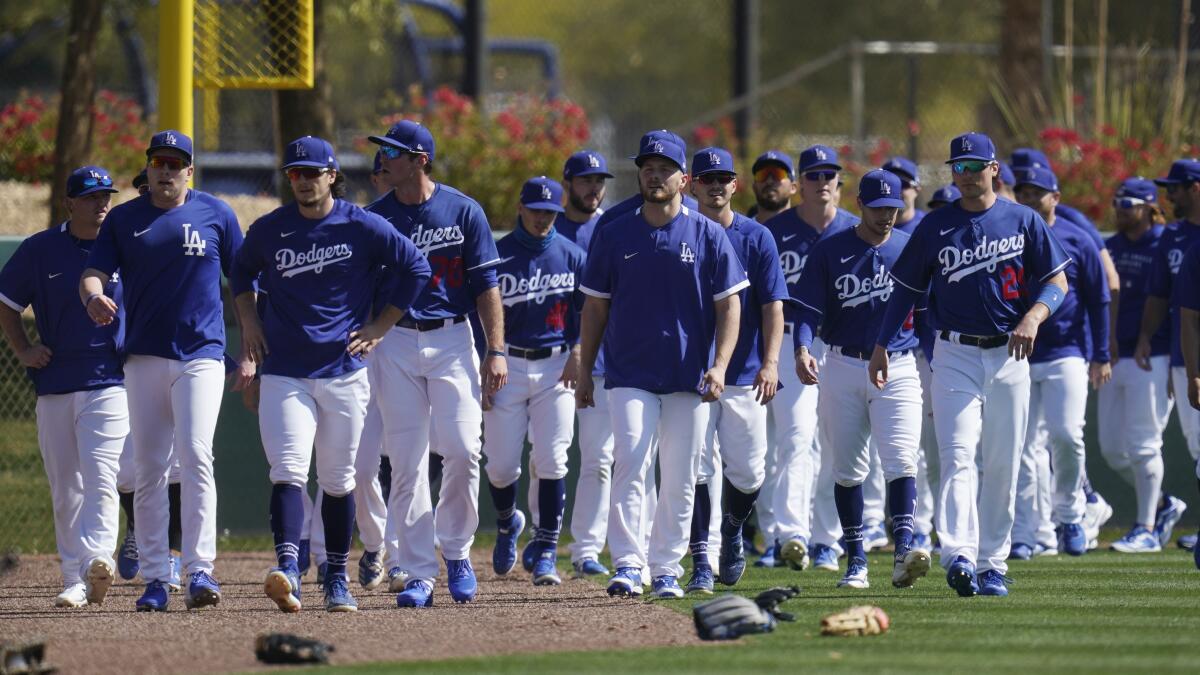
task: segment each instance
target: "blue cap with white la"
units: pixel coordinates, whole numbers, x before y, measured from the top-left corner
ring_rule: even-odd
[[[644,133],[639,142],[639,155],[630,156],[629,159],[638,159],[641,149],[651,142],[657,140],[666,140],[676,144],[681,150],[686,157],[687,146],[683,138],[667,129],[658,129]]]
[[[948,184],[936,190],[932,195],[928,201],[928,206],[933,207],[951,203],[961,198],[961,192],[954,184]]]
[[[916,184],[920,183],[918,175],[918,166],[911,160],[902,156],[896,156],[889,159],[882,165],[882,169],[896,174],[906,181]]]
[[[786,169],[789,178],[795,178],[795,172],[792,160],[788,154],[784,152],[776,150],[768,150],[762,154],[757,158],[752,166],[752,173],[755,173],[762,167],[769,164],[776,164]]]
[[[817,144],[810,147],[801,152],[799,158],[799,172],[803,173],[812,169],[819,168],[830,168],[838,170],[843,169],[839,162],[838,154],[832,147]]]
[[[113,181],[108,171],[102,167],[89,165],[74,170],[68,177],[66,187],[66,197],[75,198],[98,192],[114,193],[119,191],[113,185]]]
[[[593,150],[582,150],[571,155],[564,164],[563,178],[567,180],[588,175],[601,175],[607,178],[613,178],[613,174],[608,171],[605,156]]]
[[[709,173],[726,173],[736,175],[733,156],[729,151],[718,147],[709,147],[696,152],[693,156],[691,166],[691,176],[699,176]]]
[[[859,181],[859,198],[864,206],[874,208],[888,207],[895,208],[904,208],[904,201],[900,198],[902,187],[900,177],[891,171],[880,169],[876,169],[866,173]]]
[[[1014,150],[1011,155],[1011,162],[1014,169],[1031,166],[1049,168],[1051,168],[1051,164],[1046,154],[1039,149],[1027,147],[1022,147]]]
[[[1130,200],[1130,206],[1140,203],[1157,203],[1157,188],[1152,180],[1138,176],[1129,178],[1123,181],[1116,191],[1115,198],[1119,200]]]
[[[1200,181],[1200,161],[1193,159],[1182,159],[1174,161],[1166,177],[1158,178],[1153,181],[1158,185],[1165,186],[1183,183],[1196,182]]]
[[[996,160],[994,144],[988,136],[977,132],[968,132],[953,139],[950,144],[950,157],[946,164],[964,160],[978,160],[991,162]]]
[[[651,157],[661,157],[675,163],[681,171],[686,171],[686,162],[685,149],[673,141],[666,138],[649,138],[641,147],[635,159],[637,166],[641,167],[644,161]]]
[[[535,210],[544,210],[562,213],[564,210],[561,204],[562,200],[562,188],[559,182],[542,176],[527,180],[521,189],[520,203],[527,208]]]
[[[435,158],[435,145],[433,136],[427,128],[416,122],[409,120],[401,120],[393,125],[384,136],[368,136],[368,140],[379,145],[391,147],[407,152],[427,155],[431,163]]]
[[[191,138],[181,132],[174,130],[164,130],[154,134],[146,151],[148,158],[155,150],[168,149],[177,151],[185,155],[189,163],[192,159],[193,145]]]
[[[335,158],[332,146],[326,140],[312,136],[304,136],[289,143],[285,148],[283,169],[298,167],[325,168],[337,170],[339,166]]]
[[[1001,182],[1010,187],[1015,185],[1016,179],[1012,169],[1009,164],[1001,161],[1002,162],[998,162],[999,168],[999,178]]]
[[[1029,166],[1019,167],[1015,169],[1016,179],[1015,187],[1018,188],[1025,185],[1031,185],[1052,192],[1059,192],[1059,187],[1057,177],[1049,167],[1036,166]]]

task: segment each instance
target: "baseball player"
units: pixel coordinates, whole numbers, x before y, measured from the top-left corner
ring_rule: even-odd
[[[573,568],[578,576],[608,576],[609,570],[598,561],[606,539],[610,497],[613,439],[607,392],[603,387],[603,349],[597,355],[593,376],[595,384],[594,406],[577,410],[580,464],[572,510],[571,531],[573,541],[569,546]],[[596,223],[604,212],[600,207],[606,194],[608,180],[612,178],[604,156],[589,149],[573,153],[564,164],[562,186],[567,198],[563,211],[554,222],[554,231],[586,251],[589,247]]]
[[[776,559],[798,570],[808,566],[809,533],[814,534],[813,556],[836,569],[836,554],[833,549],[839,534],[836,513],[828,514],[834,508],[831,492],[824,505],[819,494],[813,506],[814,464],[819,455],[813,450],[817,428],[817,388],[802,383],[796,374],[794,354],[783,348],[780,355],[779,377],[782,386],[770,405],[775,424],[775,446],[768,450],[767,464],[774,467],[775,482],[764,490],[763,500],[772,500],[773,529],[763,531],[770,545],[772,538],[778,545]],[[854,215],[837,207],[836,202],[841,167],[836,151],[824,145],[814,145],[801,152],[799,162],[801,203],[766,222],[776,242],[790,295],[793,299],[799,297],[799,280],[812,245],[820,238],[854,226],[859,220]],[[827,506],[821,532],[812,532],[810,514]],[[785,309],[785,334],[793,335],[795,317],[791,309]],[[823,344],[813,345],[814,356],[819,359],[823,354]]]
[[[484,211],[475,201],[451,187],[435,181],[435,140],[427,128],[406,119],[393,125],[384,136],[368,137],[379,146],[393,188],[366,208],[388,220],[426,256],[434,273],[428,285],[375,353],[379,370],[378,394],[384,425],[384,447],[392,468],[392,485],[389,500],[393,536],[398,537],[398,564],[411,574],[403,591],[397,595],[398,607],[430,607],[433,601],[433,583],[438,571],[434,536],[441,545],[451,598],[458,603],[474,600],[478,584],[468,556],[478,522],[479,460],[481,447],[482,395],[492,396],[506,384],[507,372],[502,306],[494,268],[500,261]],[[427,477],[430,447],[443,456],[444,467],[436,516],[432,507]],[[477,308],[488,344],[481,367],[466,315]],[[438,442],[430,446],[431,426]]]
[[[244,349],[261,367],[259,422],[273,484],[270,513],[278,565],[266,577],[265,592],[285,613],[301,610],[298,551],[303,515],[302,495],[315,449],[317,482],[321,490],[326,553],[325,600],[327,612],[355,611],[358,605],[348,590],[346,568],[355,517],[355,457],[367,413],[371,390],[363,359],[404,313],[431,276],[429,266],[413,244],[380,218],[334,196],[333,188],[339,167],[332,148],[325,140],[308,135],[287,144],[283,167],[297,200],[262,217],[253,224],[237,257],[231,282],[243,328]],[[389,302],[375,317],[370,317],[379,267],[389,278]],[[261,323],[252,282],[262,274],[261,285],[269,290]]]
[[[997,199],[991,183],[998,170],[991,138],[971,131],[952,140],[949,153],[954,182],[963,195],[957,202],[927,215],[892,268],[891,277],[896,282],[867,372],[871,381],[880,388],[888,381],[887,345],[922,294],[929,291],[932,327],[937,331],[932,382],[934,420],[940,451],[941,480],[937,527],[948,584],[961,596],[1008,594],[1005,576],[1013,517],[1017,467],[1026,430],[1029,390],[1028,361],[1040,324],[1059,307],[1067,291],[1064,270],[1070,262],[1040,216],[1029,208]],[[976,451],[982,452],[982,468],[976,468]],[[979,472],[988,478],[980,483]]]
[[[1193,413],[1200,412],[1200,244],[1192,246],[1186,254],[1181,264],[1178,279],[1180,286],[1179,308],[1180,312],[1180,344],[1185,363],[1187,398],[1187,405]],[[1200,570],[1200,546],[1192,545],[1195,566]],[[1198,462],[1196,476],[1200,484],[1200,462]],[[1181,401],[1179,405],[1183,408],[1185,404]]]
[[[1027,166],[1015,169],[1017,201],[1041,214],[1072,264],[1065,270],[1069,292],[1059,308],[1042,326],[1030,358],[1030,392],[1028,433],[1018,472],[1017,497],[1011,556],[1026,559],[1032,554],[1033,544],[1041,542],[1037,531],[1054,523],[1058,551],[1076,556],[1086,553],[1088,538],[1084,530],[1085,499],[1082,487],[1085,460],[1084,429],[1089,382],[1097,390],[1111,379],[1108,308],[1110,298],[1099,252],[1090,238],[1076,230],[1061,228],[1055,210],[1060,198],[1057,176],[1047,167]]]
[[[774,398],[778,385],[778,354],[783,332],[783,301],[789,298],[774,239],[766,228],[750,218],[734,212],[730,202],[738,187],[733,155],[725,149],[712,147],[698,151],[692,158],[690,188],[700,204],[700,213],[722,227],[751,283],[738,295],[741,312],[737,343],[727,366],[722,397],[712,403],[692,516],[690,546],[695,564],[686,591],[712,593],[714,576],[707,556],[711,503],[720,501],[712,498],[709,483],[716,478],[716,467],[724,464],[721,491],[725,501],[720,520],[719,582],[735,586],[745,571],[743,527],[752,512],[765,477],[765,458],[767,450],[767,404]]]
[[[174,454],[181,463],[182,558],[185,606],[190,609],[218,604],[221,590],[212,575],[216,549],[216,491],[213,470],[212,440],[223,393],[225,336],[220,287],[220,274],[228,274],[243,237],[232,209],[218,198],[186,187],[194,172],[191,138],[175,130],[165,130],[153,135],[147,150],[150,193],[113,208],[102,226],[79,284],[81,300],[95,323],[105,326],[115,318],[118,305],[104,292],[107,281],[120,268],[127,309],[125,374],[136,472],[135,510],[139,527],[139,562],[147,590],[136,602],[138,611],[166,611],[170,564],[167,482]],[[235,388],[240,389],[252,376],[253,364],[243,354]]]
[[[1016,183],[1016,179],[1012,169],[1009,164],[999,160],[998,165],[999,170],[993,181],[993,189],[997,197],[1015,202],[1017,201],[1014,189]]]
[[[75,301],[75,288],[109,207],[111,194],[117,192],[108,171],[98,166],[83,166],[68,175],[65,200],[68,221],[24,239],[0,273],[0,328],[15,356],[25,368],[35,387],[38,442],[51,492],[57,549],[61,563],[63,589],[54,600],[56,607],[78,607],[102,603],[114,578],[113,550],[116,544],[118,521],[117,471],[129,425],[120,354],[123,324],[121,316],[103,327],[93,324]],[[32,305],[40,343],[29,342],[20,313]],[[119,298],[118,281],[114,278],[104,291]]]
[[[381,196],[392,189],[392,186],[389,182],[389,175],[383,164],[383,156],[381,151],[377,151],[374,156],[371,176],[370,181],[376,197]]]
[[[920,193],[921,186],[916,164],[906,157],[898,156],[889,159],[880,168],[895,174],[901,179],[902,191],[901,195],[904,205],[894,229],[910,234],[927,212],[916,207],[916,201]]]
[[[795,171],[791,157],[786,153],[776,150],[768,150],[759,156],[751,167],[754,180],[752,185],[755,198],[755,209],[752,217],[761,224],[765,224],[768,220],[790,208],[792,197],[796,194],[798,186],[795,180]]]
[[[1113,202],[1117,233],[1105,241],[1122,282],[1115,334],[1116,349],[1112,356],[1112,382],[1098,392],[1098,437],[1101,451],[1109,465],[1133,487],[1136,497],[1137,517],[1132,528],[1120,539],[1112,544],[1112,549],[1125,553],[1158,552],[1161,546],[1154,529],[1163,476],[1162,437],[1170,412],[1171,403],[1168,392],[1168,375],[1170,352],[1168,326],[1162,325],[1151,339],[1150,370],[1144,371],[1136,366],[1133,357],[1146,296],[1145,289],[1164,229],[1164,217],[1157,203],[1157,188],[1151,181],[1137,177],[1124,180],[1117,190]]]
[[[496,268],[505,315],[505,340],[510,359],[509,382],[492,397],[484,416],[483,454],[488,458],[486,467],[499,533],[493,555],[493,570],[501,576],[511,571],[517,562],[517,537],[524,527],[524,516],[516,507],[516,493],[527,429],[533,443],[530,462],[537,477],[539,519],[533,539],[536,552],[533,573],[533,585],[557,585],[561,583],[556,567],[557,546],[565,507],[567,453],[573,437],[574,397],[572,392],[578,373],[578,280],[583,272],[584,251],[557,233],[554,222],[563,211],[561,184],[543,176],[528,180],[522,188],[516,228],[496,244],[502,262]]]
[[[634,211],[644,203],[644,197],[640,188],[638,192],[604,211],[597,221],[593,233],[598,231],[617,218]],[[681,148],[686,156],[686,142],[678,135],[666,129],[648,131],[643,135],[639,143],[639,149],[651,140],[667,140]],[[682,205],[691,210],[696,210],[698,205],[694,198],[687,194],[682,194]]]
[[[1175,407],[1188,447],[1194,459],[1200,458],[1200,411],[1181,403],[1187,399],[1187,376],[1181,348],[1180,317],[1180,303],[1184,290],[1177,278],[1185,254],[1195,243],[1200,242],[1200,160],[1180,159],[1173,163],[1167,176],[1154,181],[1165,188],[1178,220],[1169,225],[1160,240],[1159,247],[1150,275],[1134,359],[1143,370],[1152,371],[1153,338],[1169,312],[1171,316],[1170,333],[1170,380],[1177,403]],[[1187,506],[1178,498],[1170,497],[1158,512],[1155,529],[1161,545],[1168,543],[1174,526]]]
[[[953,203],[962,197],[961,191],[952,183],[941,187],[932,194],[927,204],[929,211],[933,211]]]
[[[858,201],[864,217],[858,225],[823,238],[812,248],[798,287],[800,308],[794,342],[798,377],[807,385],[817,385],[820,371],[827,376],[819,397],[819,413],[823,421],[835,483],[834,492],[848,561],[846,573],[837,586],[860,589],[869,588],[866,554],[863,539],[863,486],[871,465],[870,443],[876,444],[887,483],[895,551],[892,584],[899,588],[910,587],[930,569],[929,551],[911,547],[916,496],[916,460],[921,424],[921,390],[913,352],[918,344],[909,320],[886,343],[889,379],[878,391],[861,377],[894,285],[888,274],[910,237],[904,232],[894,230],[897,219],[908,203],[900,177],[889,170],[872,170],[860,179]],[[827,350],[823,368],[810,352],[818,327]]]
[[[737,340],[739,309],[738,292],[749,284],[728,238],[718,225],[681,204],[687,182],[685,149],[668,138],[651,138],[642,144],[636,160],[644,205],[596,231],[589,253],[581,289],[587,295],[581,325],[581,365],[575,399],[581,409],[594,404],[594,384],[591,375],[602,335],[609,355],[605,375],[614,435],[614,459],[608,539],[616,571],[608,586],[609,595],[640,596],[643,587],[642,568],[648,565],[655,597],[682,597],[679,562],[687,548],[698,462],[709,410],[705,402],[718,399],[724,389],[725,371]],[[647,473],[653,470],[651,443],[658,431],[659,496],[647,552],[643,545],[643,510]]]

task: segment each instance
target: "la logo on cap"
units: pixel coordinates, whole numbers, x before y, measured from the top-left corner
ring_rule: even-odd
[[[717,153],[713,152],[708,153],[708,157],[710,165],[717,166],[721,165],[720,157]]]
[[[549,186],[543,185],[541,189],[542,199],[548,201],[552,199],[552,193]]]
[[[598,158],[593,155],[589,154],[588,159],[589,167],[594,168],[599,168],[599,162]]]
[[[423,148],[422,144],[418,143],[415,145],[415,149],[419,151],[423,151]]]
[[[962,141],[962,150],[965,152],[970,152],[973,150],[973,146],[969,139],[964,137]]]
[[[818,148],[814,151],[817,159],[822,160],[827,160],[827,155],[822,149]]]
[[[651,144],[650,151],[656,153],[661,153],[663,150],[663,146],[661,142],[656,141]]]
[[[165,137],[164,143],[170,145],[177,145],[177,139],[172,133],[168,132]]]
[[[891,195],[891,190],[890,186],[886,180],[880,179],[880,194],[885,195]]]
[[[296,158],[307,158],[307,151],[305,147],[301,141],[297,141],[294,145],[296,146],[294,150]]]

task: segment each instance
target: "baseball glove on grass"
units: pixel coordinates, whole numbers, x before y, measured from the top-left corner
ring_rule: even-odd
[[[256,657],[264,663],[279,664],[328,663],[329,653],[335,651],[334,646],[319,641],[285,633],[273,633],[258,636],[256,640]]]
[[[747,634],[772,632],[778,620],[792,621],[792,615],[778,611],[778,605],[799,593],[800,589],[794,586],[789,588],[774,588],[760,594],[754,601],[739,595],[726,594],[693,606],[693,617],[698,634],[702,640],[731,640]]]
[[[844,611],[828,615],[821,620],[821,635],[840,636],[852,636],[879,635],[885,633],[889,629],[890,619],[883,609],[875,606],[864,606],[852,607]]]

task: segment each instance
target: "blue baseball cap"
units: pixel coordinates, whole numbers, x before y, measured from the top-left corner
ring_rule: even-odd
[[[1154,182],[1148,179],[1139,176],[1128,178],[1121,183],[1115,194],[1116,199],[1129,199],[1138,200],[1148,203],[1153,203],[1157,202],[1157,188]]]
[[[768,150],[759,156],[755,161],[752,167],[752,173],[757,172],[760,167],[767,164],[778,164],[787,170],[789,178],[795,178],[795,173],[794,166],[790,157],[787,153],[776,150]]]
[[[687,146],[683,138],[667,129],[659,129],[646,132],[641,138],[639,142],[639,154],[641,148],[645,147],[649,142],[656,140],[668,140],[680,147],[686,157]],[[637,160],[639,155],[635,155],[628,158]]]
[[[814,145],[800,152],[799,161],[799,172],[804,173],[811,169],[822,167],[830,167],[839,170],[843,168],[838,162],[838,153],[833,149],[824,145]]]
[[[920,184],[917,165],[908,158],[901,156],[896,156],[889,159],[882,165],[882,169],[898,175],[903,179],[918,185]]]
[[[192,160],[193,144],[191,138],[181,132],[174,130],[163,130],[153,135],[146,152],[148,158],[155,150],[162,149],[169,149],[178,151],[184,154],[189,162]]]
[[[435,157],[435,145],[433,136],[427,128],[416,122],[409,120],[401,120],[393,125],[384,136],[368,136],[368,140],[379,145],[394,147],[407,152],[427,155],[431,163]]]
[[[998,162],[999,166],[999,178],[1001,182],[1008,186],[1013,186],[1017,182],[1012,168],[1008,164],[1002,161]]]
[[[1051,164],[1046,154],[1038,149],[1026,147],[1022,147],[1014,150],[1011,156],[1011,162],[1014,169],[1031,166],[1038,166],[1047,168],[1051,168]]]
[[[561,204],[563,195],[561,183],[543,176],[539,176],[526,181],[521,189],[520,203],[529,209],[553,211],[561,213],[565,211]]]
[[[590,175],[601,175],[611,179],[614,175],[608,172],[606,158],[594,150],[583,150],[573,154],[566,160],[563,170],[563,179],[570,179]]]
[[[968,132],[953,139],[950,144],[950,158],[945,162],[948,164],[963,160],[979,160],[991,162],[996,160],[994,144],[988,136],[977,132]]]
[[[939,204],[948,204],[958,200],[962,196],[960,191],[954,184],[948,184],[936,190],[928,201],[928,205],[932,207]]]
[[[1059,192],[1059,186],[1056,175],[1050,168],[1034,165],[1030,166],[1019,167],[1014,170],[1016,177],[1015,188],[1025,185],[1031,185],[1052,192]]]
[[[285,147],[283,169],[295,167],[306,167],[339,170],[339,165],[335,158],[332,146],[326,140],[312,136],[304,136],[291,142]]]
[[[1186,158],[1177,160],[1173,163],[1166,177],[1158,178],[1153,181],[1158,185],[1163,186],[1176,184],[1200,181],[1200,160]]]
[[[70,198],[75,198],[98,192],[115,193],[119,191],[113,186],[113,181],[108,171],[102,167],[89,165],[78,168],[69,174],[66,185],[66,195]]]
[[[736,175],[733,156],[729,151],[718,147],[709,147],[696,152],[693,156],[691,166],[691,176],[699,176],[709,173],[726,173]]]
[[[640,167],[645,159],[654,156],[661,157],[673,162],[683,171],[687,170],[685,151],[684,147],[669,139],[649,138],[641,147],[635,159],[636,164]]]
[[[859,181],[859,198],[864,206],[874,208],[883,207],[904,208],[905,204],[900,197],[902,186],[900,178],[897,174],[891,171],[882,169],[875,169],[866,173]]]
[[[383,158],[383,154],[381,150],[377,150],[373,158],[372,175],[376,175],[382,172],[383,170],[382,162]]]
[[[148,176],[145,168],[143,168],[133,180],[132,184],[135,189],[140,190],[144,186],[148,185]]]

